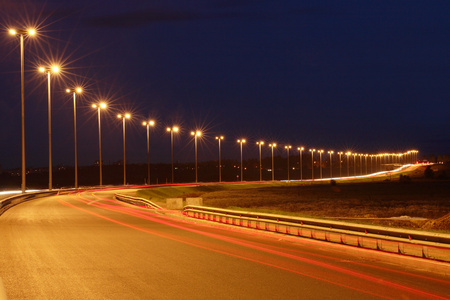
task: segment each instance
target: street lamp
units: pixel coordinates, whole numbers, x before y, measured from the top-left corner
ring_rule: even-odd
[[[154,127],[155,123],[153,120],[148,120],[150,121],[145,121],[142,123],[144,127],[145,126],[146,126],[147,132],[147,169],[147,184],[150,185],[150,155],[149,138],[149,134],[150,126]]]
[[[370,161],[370,173],[374,173],[373,170],[373,159],[374,155],[376,157],[375,155],[371,154],[370,157],[371,158]]]
[[[125,187],[126,183],[126,149],[125,144],[126,146],[125,139],[125,121],[126,119],[130,119],[131,115],[128,113],[124,113],[126,114],[119,114],[116,116],[120,119],[122,119],[123,127],[123,178],[124,182],[123,184]]]
[[[310,153],[311,151],[312,166],[312,182],[314,179],[314,152],[317,150],[315,149],[309,149]]]
[[[261,151],[261,146],[264,145],[264,141],[259,141],[256,143],[259,147],[259,167],[260,181],[262,181],[262,168]]]
[[[341,151],[336,153],[339,155],[339,164],[340,174],[340,178],[342,178],[342,158],[343,152]]]
[[[241,183],[243,180],[243,161],[242,148],[242,144],[246,142],[246,140],[244,139],[238,139],[237,141],[240,145],[240,150],[241,166],[240,165],[241,173]]]
[[[93,108],[97,109],[98,113],[98,131],[99,143],[98,141],[99,149],[99,185],[102,186],[102,165],[101,138],[101,115],[100,113],[101,109],[105,109],[107,107],[106,103],[102,102],[99,102],[101,103],[91,105]]]
[[[41,67],[40,66],[39,71],[47,74],[48,88],[48,125],[49,147],[49,190],[52,190],[52,156],[51,129],[51,73],[58,73],[59,71],[59,67],[55,66],[51,66],[53,67]]]
[[[269,144],[269,147],[271,147],[272,161],[272,181],[274,181],[274,153],[273,148],[275,148],[277,146],[276,143],[273,143]]]
[[[82,92],[82,90],[79,86],[78,88],[70,89],[66,89],[67,94],[68,93],[72,93],[73,95],[74,118],[74,150],[75,168],[75,188],[78,188],[78,182],[77,163],[77,134],[76,115],[76,94]]]
[[[215,139],[218,140],[219,152],[219,182],[221,182],[221,166],[222,168],[221,163],[221,140],[225,139],[224,138],[224,136],[216,136]]]
[[[171,127],[167,127],[167,132],[170,132],[171,138],[171,182],[173,185],[174,181],[174,171],[173,154],[173,135],[174,131],[175,133],[179,131],[179,129],[177,126],[173,126]]]
[[[21,178],[22,176],[21,189],[22,193],[25,193],[26,187],[26,177],[25,154],[25,123],[24,100],[24,35],[31,36],[36,35],[36,29],[31,29],[23,30],[9,29],[10,35],[19,36],[20,40],[20,50],[21,72],[21,126],[22,142],[21,146],[22,156],[22,168],[21,173],[22,171]]]
[[[191,135],[194,136],[195,152],[195,181],[197,184],[198,180],[198,173],[197,156],[197,138],[202,135],[200,131],[193,131],[192,130]]]
[[[297,150],[299,151],[299,155],[300,171],[300,179],[302,182],[302,176],[303,178],[302,173],[303,173],[302,170],[303,170],[302,167],[302,152],[304,149],[304,147],[298,147]]]
[[[347,160],[347,177],[349,177],[350,162],[351,152],[347,151],[349,152],[346,152]]]
[[[334,154],[334,151],[329,151],[327,152],[330,156],[330,180],[332,177],[332,154]]]
[[[364,155],[363,154],[359,154],[360,160],[360,175],[363,175],[363,169],[362,158]]]
[[[354,158],[354,174],[352,175],[356,176],[356,158],[358,154],[354,153],[352,154]]]
[[[367,162],[368,154],[363,155],[365,156],[365,172],[367,176],[368,173],[368,169]]]
[[[320,175],[320,179],[322,179],[322,153],[324,153],[324,150],[318,150],[319,156],[319,167]]]
[[[289,145],[286,145],[285,148],[287,151],[287,172],[288,170],[287,176],[288,174],[287,178],[288,176],[287,180],[290,181],[290,171],[289,156],[289,149],[293,148]]]

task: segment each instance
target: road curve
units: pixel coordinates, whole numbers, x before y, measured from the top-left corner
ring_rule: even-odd
[[[212,226],[136,207],[112,200],[112,191],[99,191],[77,193],[41,198],[18,205],[6,211],[0,218],[0,298],[17,299],[269,299],[450,299],[450,274],[434,273],[414,268],[414,262],[426,264],[423,259],[409,258],[408,266],[378,262],[372,250],[357,249],[305,239],[281,238],[272,234],[249,233],[224,226]],[[396,260],[403,260],[398,255],[389,254]],[[446,264],[430,262],[438,268]]]

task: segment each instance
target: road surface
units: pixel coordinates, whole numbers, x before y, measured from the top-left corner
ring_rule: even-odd
[[[7,210],[0,218],[0,299],[288,299],[450,299],[450,278],[448,264],[431,262],[418,258],[403,258],[397,255],[310,240],[231,228],[220,225],[210,225],[129,205],[112,200],[113,191],[97,191],[47,197],[29,201]],[[433,268],[435,272],[425,271]]]

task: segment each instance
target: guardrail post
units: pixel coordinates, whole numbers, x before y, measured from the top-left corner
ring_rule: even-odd
[[[427,252],[428,248],[424,246],[422,246],[422,257],[424,258],[428,258]]]

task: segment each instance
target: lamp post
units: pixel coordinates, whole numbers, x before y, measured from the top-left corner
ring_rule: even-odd
[[[343,152],[341,151],[336,153],[339,155],[339,162],[340,176],[338,177],[342,178],[342,158]]]
[[[9,31],[11,35],[19,36],[20,40],[20,50],[21,72],[21,133],[22,137],[21,144],[22,160],[21,165],[22,163],[21,176],[22,181],[21,184],[21,189],[22,193],[25,193],[26,187],[26,177],[25,154],[25,123],[24,100],[24,35],[31,36],[35,35],[36,31],[33,29],[22,30],[10,29]]]
[[[370,157],[370,173],[374,173],[373,170],[373,157],[376,155],[371,154]]]
[[[364,155],[363,154],[359,154],[360,160],[360,175],[363,175],[363,169],[362,158]]]
[[[177,126],[173,126],[171,127],[167,127],[167,132],[170,132],[171,140],[171,182],[173,185],[174,181],[174,171],[173,154],[173,133],[179,131],[179,129]]]
[[[202,135],[200,131],[193,131],[192,130],[191,135],[194,136],[195,152],[195,181],[197,184],[198,180],[198,173],[197,156],[197,138]]]
[[[332,150],[327,152],[330,156],[330,180],[332,177],[332,154],[334,154],[334,151],[333,152]]]
[[[354,162],[354,172],[353,176],[356,176],[356,158],[358,154],[354,153],[353,152]]]
[[[368,173],[368,167],[367,162],[368,154],[366,154],[364,155],[365,159],[365,172],[367,176]]]
[[[322,153],[324,153],[324,150],[318,150],[319,156],[319,163],[320,179],[324,178],[322,176]]]
[[[99,143],[98,141],[99,147],[99,185],[102,186],[102,165],[101,138],[101,115],[100,113],[101,109],[105,109],[106,107],[106,103],[102,102],[99,102],[101,103],[91,105],[93,108],[97,109],[98,113],[98,131]]]
[[[122,119],[123,127],[123,184],[125,187],[126,183],[126,145],[125,132],[126,125],[125,127],[126,122],[125,121],[126,119],[130,119],[131,115],[128,113],[124,113],[126,114],[119,114],[116,116],[120,119]]]
[[[314,179],[314,152],[317,150],[315,149],[309,149],[310,153],[311,151],[312,166],[312,182]]]
[[[222,168],[221,163],[221,140],[225,139],[224,138],[224,136],[216,136],[215,139],[218,140],[219,154],[219,182],[221,182],[221,166]]]
[[[301,182],[303,177],[302,173],[303,175],[302,160],[302,152],[304,149],[304,147],[298,147],[297,149],[299,152],[299,156],[300,172],[300,180]]]
[[[289,149],[293,148],[289,145],[286,145],[285,148],[287,151],[287,172],[288,170],[287,175],[287,180],[290,181],[290,171],[289,156]]]
[[[82,92],[82,89],[78,87],[79,88],[70,89],[66,89],[67,94],[68,93],[72,93],[73,94],[73,98],[74,118],[74,157],[75,163],[74,161],[75,167],[74,165],[75,171],[75,188],[78,188],[78,182],[77,163],[77,134],[76,115],[76,94]]]
[[[347,160],[347,177],[349,177],[350,162],[351,152],[347,151],[349,152],[346,152]]]
[[[240,145],[240,155],[241,163],[240,167],[241,171],[240,173],[241,173],[240,177],[241,175],[241,183],[243,180],[243,157],[242,152],[243,148],[242,147],[243,143],[247,142],[246,141],[245,139],[238,139],[237,141]]]
[[[40,72],[45,73],[47,74],[48,88],[48,127],[49,147],[49,190],[52,190],[52,153],[51,132],[51,73],[58,73],[59,71],[59,67],[55,66],[51,66],[53,67],[46,67],[48,68],[40,67],[39,70]]]
[[[147,136],[147,184],[150,185],[150,155],[149,134],[150,126],[154,127],[155,123],[153,120],[148,120],[150,121],[145,121],[142,123],[144,127],[145,126],[146,126]]]
[[[272,181],[274,181],[274,152],[273,148],[277,147],[276,146],[276,143],[273,143],[269,144],[270,149],[271,147],[272,161]]]
[[[262,181],[262,168],[261,151],[261,146],[264,145],[264,141],[259,141],[256,143],[259,147],[259,170],[260,180],[258,181]]]

